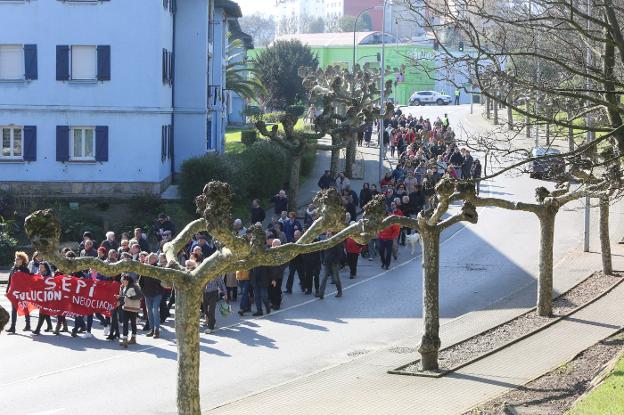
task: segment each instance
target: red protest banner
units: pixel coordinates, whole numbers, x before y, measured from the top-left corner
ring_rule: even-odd
[[[80,278],[64,275],[44,277],[37,275],[31,275],[21,272],[17,272],[12,275],[11,282],[6,296],[15,307],[19,307],[20,303],[28,302],[34,304],[44,313],[51,315],[87,315],[98,313],[108,316],[115,307],[117,301],[115,297],[119,292],[119,283],[102,281],[89,278]]]

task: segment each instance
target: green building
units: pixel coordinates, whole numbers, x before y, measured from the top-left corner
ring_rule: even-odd
[[[388,78],[396,81],[391,96],[397,104],[407,104],[410,96],[416,91],[425,90],[434,90],[452,95],[453,89],[440,85],[428,76],[427,71],[414,67],[414,59],[430,70],[434,70],[434,53],[430,43],[419,45],[415,44],[395,43],[392,35],[386,34],[385,57],[385,65],[390,67],[393,72]],[[342,65],[351,69],[353,62],[354,41],[353,32],[338,33],[296,34],[280,36],[275,40],[300,40],[303,44],[307,44],[317,56],[321,67],[325,67],[329,65]],[[380,32],[357,32],[355,37],[356,49],[356,61],[361,65],[368,62],[371,67],[379,68],[382,48]],[[258,49],[249,52],[258,53]]]

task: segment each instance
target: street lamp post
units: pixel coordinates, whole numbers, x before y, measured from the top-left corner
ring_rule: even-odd
[[[381,62],[381,76],[380,99],[380,114],[381,118],[378,129],[379,153],[379,180],[381,183],[384,173],[384,154],[383,131],[383,122],[385,114],[385,100],[384,96],[385,90],[385,24],[386,20],[385,15],[387,3],[391,0],[384,0],[382,12],[382,39]]]
[[[356,48],[357,46],[356,41],[357,23],[360,17],[366,12],[370,10],[379,8],[379,6],[372,6],[365,9],[364,9],[356,16],[354,24],[353,37],[353,56],[352,60],[353,64],[353,71],[354,73],[356,62]]]

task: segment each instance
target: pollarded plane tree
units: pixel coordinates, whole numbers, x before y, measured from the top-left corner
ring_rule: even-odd
[[[284,114],[280,116],[279,123],[282,125],[283,133],[279,131],[278,125],[273,125],[270,131],[264,121],[260,121],[256,122],[256,127],[261,134],[287,151],[292,160],[290,171],[288,186],[288,194],[289,200],[292,210],[296,210],[298,206],[298,195],[300,184],[300,175],[302,159],[305,153],[311,149],[312,151],[321,150],[329,150],[333,151],[337,147],[333,145],[325,145],[317,141],[325,135],[295,130],[295,126],[300,117],[303,115],[304,109],[300,106],[288,106]]]
[[[199,336],[197,311],[200,307],[203,287],[210,281],[230,271],[247,270],[255,267],[283,264],[300,254],[329,248],[343,241],[350,236],[363,243],[383,228],[393,223],[418,228],[415,219],[386,216],[383,198],[377,198],[366,206],[363,216],[357,223],[348,226],[344,224],[345,213],[340,198],[335,189],[322,190],[315,198],[315,203],[319,208],[319,217],[296,243],[290,243],[274,249],[266,249],[266,235],[260,226],[252,225],[246,237],[235,236],[229,226],[232,222],[231,211],[231,197],[229,185],[221,182],[210,182],[196,199],[197,210],[201,217],[191,222],[170,242],[163,247],[168,263],[164,268],[156,267],[130,260],[124,260],[110,264],[88,257],[68,259],[60,255],[60,223],[51,209],[33,212],[25,221],[25,229],[35,249],[39,251],[65,274],[91,268],[105,275],[115,275],[127,272],[134,272],[172,283],[176,291],[176,309],[175,328],[178,354],[177,379],[177,403],[178,413],[184,415],[200,415],[199,370]],[[187,271],[177,260],[177,255],[193,235],[202,231],[210,233],[217,240],[218,250],[192,271]],[[317,236],[329,230],[336,234],[324,241],[316,241]]]
[[[381,70],[372,69],[366,64],[362,67],[356,64],[353,71],[336,65],[314,70],[309,68],[301,68],[300,75],[303,79],[303,84],[312,101],[317,100],[322,102],[322,112],[314,121],[315,130],[323,134],[329,134],[332,138],[332,144],[336,147],[332,153],[330,170],[333,175],[337,174],[340,147],[346,148],[345,165],[345,173],[347,177],[352,177],[356,153],[357,135],[364,132],[367,126],[372,125],[380,116],[378,101],[380,96],[379,84],[381,77]],[[385,87],[388,94],[392,92],[392,81],[387,79]]]

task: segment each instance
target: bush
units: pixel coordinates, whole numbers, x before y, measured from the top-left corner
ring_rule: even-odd
[[[14,225],[13,221],[6,221],[0,215],[0,265],[3,266],[12,265],[14,257],[14,253],[18,244],[17,239],[13,237],[12,230],[13,232]]]
[[[249,146],[253,145],[257,140],[257,131],[255,130],[244,130],[242,131],[241,132],[241,141],[244,145]]]
[[[220,155],[215,153],[211,153],[204,156],[189,159],[183,162],[181,169],[179,180],[179,186],[180,196],[188,207],[194,206],[193,202],[195,197],[201,192],[205,184],[212,180],[216,180],[227,181],[232,172],[226,160],[230,155]]]
[[[194,207],[194,199],[201,191],[206,183],[212,180],[221,180],[229,183],[232,191],[235,204],[248,204],[251,198],[263,198],[278,191],[288,179],[289,171],[289,157],[286,151],[275,144],[263,140],[246,147],[241,153],[219,154],[212,154],[187,160],[183,163],[180,175],[180,193],[185,205],[189,208]]]
[[[285,115],[285,112],[269,112],[271,113],[267,113],[262,117],[264,122],[272,124],[279,123],[281,117]]]
[[[156,217],[163,209],[164,201],[158,196],[151,194],[146,194],[133,197],[129,200],[129,207],[131,211],[136,212],[141,212],[141,216],[145,217],[152,218]]]
[[[70,241],[76,242],[82,240],[82,234],[86,231],[90,231],[99,242],[102,239],[104,234],[102,219],[94,212],[88,210],[76,209],[69,209],[65,203],[59,203],[55,208],[61,227],[61,242]]]

